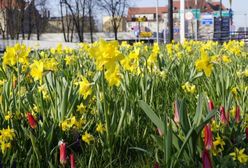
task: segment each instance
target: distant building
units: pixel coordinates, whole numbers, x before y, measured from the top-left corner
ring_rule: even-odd
[[[104,16],[103,19],[103,32],[113,32],[113,27],[111,22],[112,18],[113,17],[108,16]],[[120,18],[119,16],[118,19],[122,19],[120,21],[120,25],[118,29],[118,32],[126,32],[126,18],[124,17]]]
[[[41,15],[37,9],[36,8],[34,0],[27,2],[23,0],[0,0],[0,34],[3,36],[9,36],[12,38],[19,38],[20,33],[26,33],[39,32],[39,34],[42,30],[43,25],[45,25],[44,22],[43,22],[47,11]]]
[[[142,32],[150,32],[156,32],[157,27],[156,20],[156,7],[130,7],[129,9],[128,7],[127,24],[127,31]],[[195,0],[186,0],[185,3],[185,13],[193,9],[200,9],[201,15],[207,14],[211,14],[215,11],[219,11],[220,5],[220,3],[215,1],[208,0],[202,0],[198,1],[197,5],[195,4]],[[162,35],[165,29],[167,29],[168,17],[168,6],[164,6],[166,7],[159,7],[158,9],[159,27],[159,31]],[[174,7],[173,11],[174,25],[174,37],[177,38],[179,37],[180,20],[179,16],[180,6],[180,0],[174,0],[173,3],[173,7]],[[198,34],[200,35],[201,32],[213,32],[213,24],[211,25],[206,25],[202,26],[200,21],[197,22],[198,26]],[[186,19],[186,35],[189,34],[193,35],[194,31],[195,24],[194,20],[192,20],[187,21]],[[224,10],[226,9],[223,5],[222,8]],[[143,19],[141,18],[147,18],[145,19],[141,20]]]
[[[52,17],[48,18],[48,24],[45,30],[46,33],[62,33],[63,31],[62,17]],[[75,26],[73,19],[71,15],[68,15],[63,17],[64,27],[67,32],[68,30],[68,28],[76,33]],[[86,16],[83,18],[85,19],[84,24],[84,32],[89,32],[90,30],[90,25],[89,18],[90,17]],[[93,31],[96,32],[97,30],[96,24],[94,18],[92,18],[93,26]],[[81,16],[80,21],[82,18]]]

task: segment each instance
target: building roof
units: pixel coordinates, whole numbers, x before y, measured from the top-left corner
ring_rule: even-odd
[[[206,2],[206,0],[200,0],[196,6],[195,4],[195,0],[186,0],[185,3],[185,8],[188,9],[201,9],[202,12],[211,12],[219,10],[220,3],[218,2]],[[156,12],[156,7],[132,7],[128,8],[128,13],[127,20],[130,21],[134,15],[151,14],[155,14]],[[180,1],[173,1],[173,8],[174,8],[173,12],[176,13],[179,11],[180,7]],[[163,13],[168,13],[168,6],[164,6],[166,7],[159,7],[158,10],[159,15],[161,15]],[[222,3],[222,9],[224,10],[226,9],[224,5]]]
[[[12,8],[21,9],[26,7],[30,4],[28,3],[23,0],[0,0],[0,9]]]

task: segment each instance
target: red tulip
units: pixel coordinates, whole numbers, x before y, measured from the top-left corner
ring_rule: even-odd
[[[212,166],[209,154],[207,150],[204,150],[202,156],[203,168],[212,168]]]
[[[175,101],[174,104],[174,121],[175,123],[179,123],[180,120],[179,115],[179,110],[177,106],[177,101]]]
[[[238,123],[240,122],[240,107],[238,106],[236,107],[235,116],[235,122]]]
[[[220,117],[221,123],[226,124],[228,123],[228,121],[227,117],[225,113],[225,109],[222,105],[220,108]],[[229,119],[229,114],[228,117]]]
[[[74,154],[72,152],[70,155],[70,160],[71,168],[75,168],[75,163]]]
[[[206,150],[210,150],[211,149],[213,145],[213,141],[211,128],[210,124],[207,124],[204,128],[204,142],[205,148]]]
[[[34,129],[35,128],[37,127],[37,121],[36,120],[30,112],[28,112],[27,115],[27,117],[30,127]]]
[[[154,168],[160,168],[159,164],[156,162],[155,161]]]
[[[67,161],[66,158],[66,144],[62,141],[60,144],[60,161],[61,165],[65,166]]]
[[[209,111],[212,111],[214,109],[214,105],[212,100],[209,100],[208,103],[208,107]]]

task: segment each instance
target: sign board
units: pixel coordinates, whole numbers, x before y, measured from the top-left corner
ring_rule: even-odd
[[[206,15],[202,15],[201,18],[201,24],[204,25],[212,25],[213,23],[213,16],[210,14],[204,14]]]
[[[224,41],[229,38],[230,30],[230,17],[222,17],[222,21],[220,17],[216,18],[215,16],[214,21],[214,38],[215,40]]]
[[[179,33],[180,31],[180,29],[179,28],[175,28],[173,29],[174,33]]]
[[[204,25],[212,25],[213,24],[213,20],[211,19],[203,19],[205,20],[201,20],[201,24]]]
[[[192,20],[194,17],[193,13],[190,11],[189,11],[185,13],[185,19],[188,20]]]
[[[230,11],[222,11],[222,16],[225,17],[229,17],[230,15]],[[220,11],[215,11],[214,13],[214,17],[220,17]]]
[[[199,20],[200,19],[200,15],[201,15],[200,9],[192,9],[191,11],[193,14],[195,19]]]

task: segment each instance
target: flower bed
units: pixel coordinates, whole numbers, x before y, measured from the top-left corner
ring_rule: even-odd
[[[222,45],[215,42],[199,42],[187,41],[183,44],[173,44],[148,46],[141,43],[135,43],[132,47],[126,43],[108,42],[101,40],[92,44],[79,44],[79,49],[75,50],[59,45],[53,49],[40,51],[31,49],[19,44],[7,48],[1,60],[0,81],[1,96],[0,113],[1,131],[0,129],[1,162],[3,166],[30,167],[70,167],[189,167],[246,167],[248,163],[248,100],[248,53],[243,42],[231,41]]]

